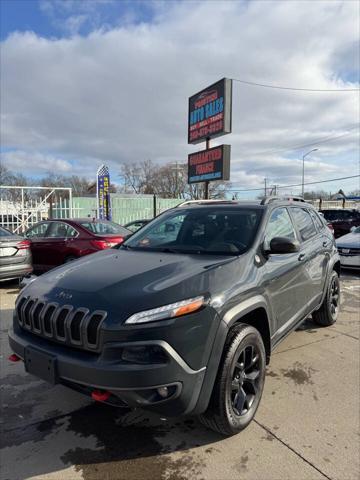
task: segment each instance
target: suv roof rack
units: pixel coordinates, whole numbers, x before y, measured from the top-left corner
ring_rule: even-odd
[[[227,200],[207,199],[202,199],[204,200],[199,199],[201,200],[193,200],[185,201],[179,204],[177,207],[181,207],[191,205],[214,204],[237,204],[238,202],[239,201]]]
[[[306,203],[303,197],[297,196],[267,196],[262,199],[260,204],[262,205],[266,205],[274,201],[288,201],[301,202]]]

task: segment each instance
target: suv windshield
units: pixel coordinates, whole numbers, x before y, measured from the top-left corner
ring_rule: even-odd
[[[186,209],[180,208],[162,215],[156,220],[133,235],[121,248],[128,248],[140,250],[162,251],[172,253],[197,253],[227,255],[239,255],[249,249],[255,237],[262,213],[261,209],[241,208],[227,210],[229,209],[215,208]]]

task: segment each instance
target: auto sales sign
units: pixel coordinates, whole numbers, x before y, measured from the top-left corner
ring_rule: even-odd
[[[188,136],[188,143],[192,144],[196,144],[208,139],[217,137],[231,132],[232,114],[232,80],[224,78],[189,98]]]
[[[229,180],[230,176],[230,145],[223,145],[194,153],[188,155],[188,183],[194,183],[208,181],[225,180]]]

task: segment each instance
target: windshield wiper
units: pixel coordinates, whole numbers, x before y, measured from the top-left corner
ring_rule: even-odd
[[[120,244],[115,247],[120,248],[122,248],[128,250],[132,249],[134,247],[132,247],[128,245],[122,244]]]
[[[183,253],[180,251],[169,247],[166,247],[162,248],[154,248],[155,251],[159,251],[163,253]]]

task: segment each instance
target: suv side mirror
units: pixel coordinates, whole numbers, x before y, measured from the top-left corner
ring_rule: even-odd
[[[300,249],[300,246],[298,241],[296,240],[292,240],[288,238],[284,237],[274,237],[270,242],[270,251],[267,253],[279,254],[297,253]]]

